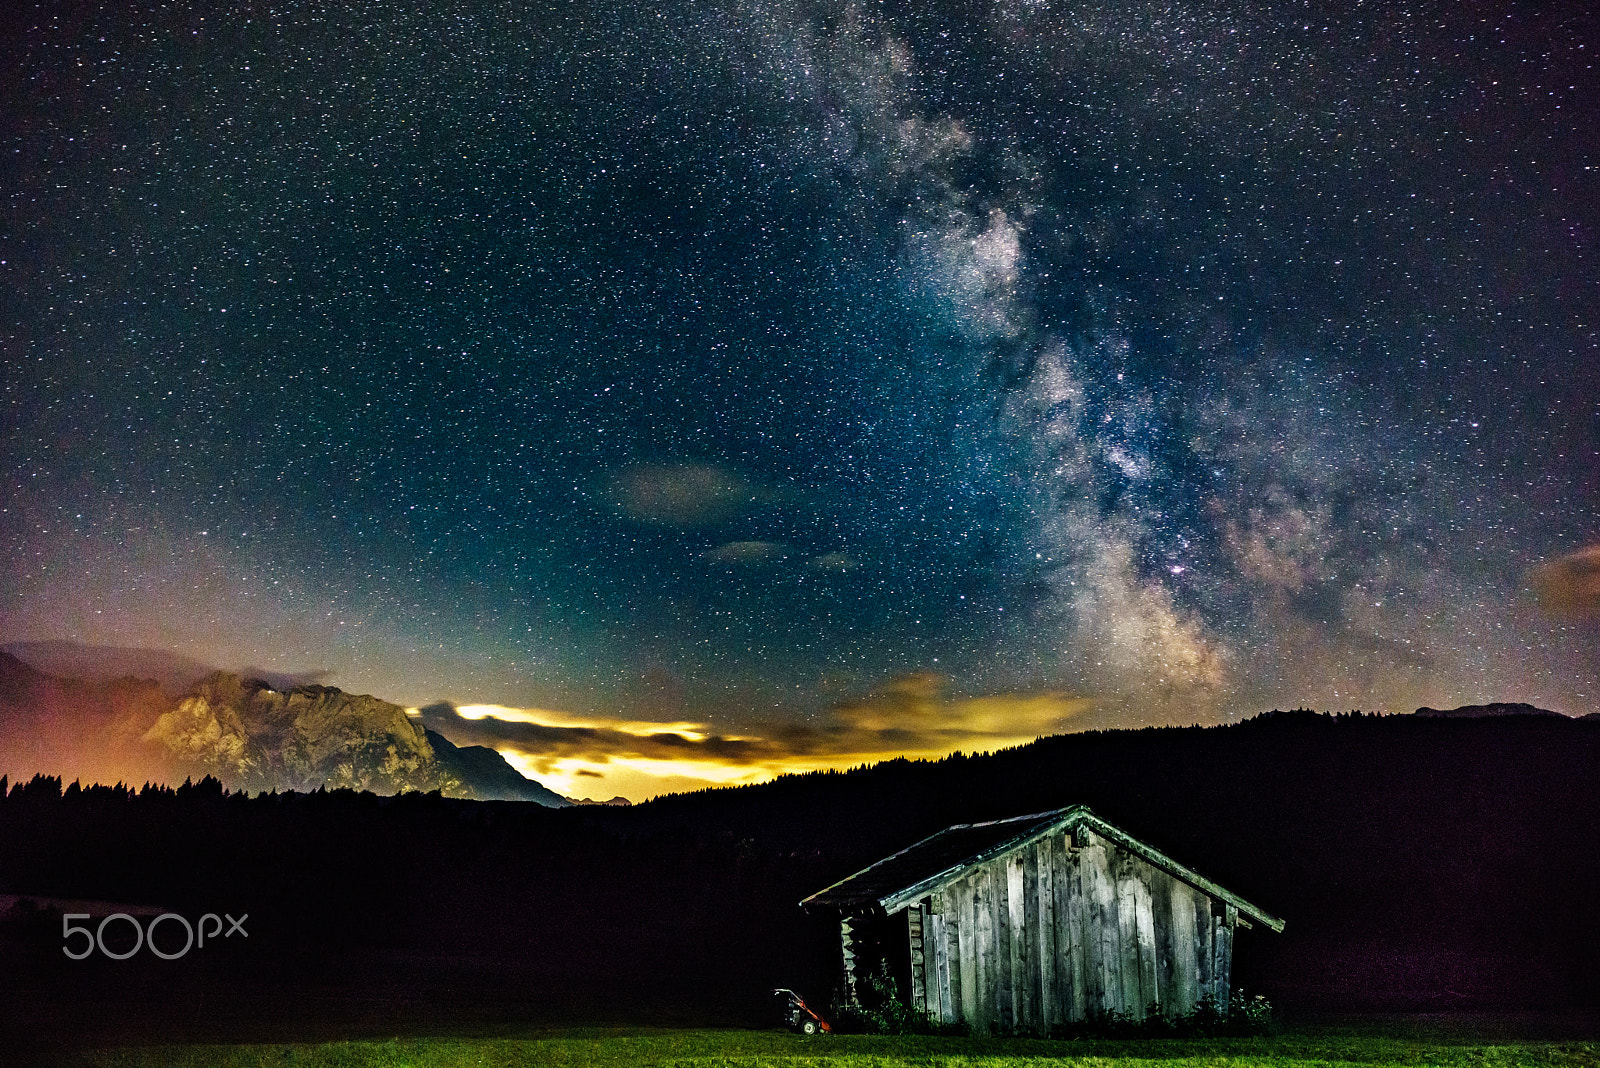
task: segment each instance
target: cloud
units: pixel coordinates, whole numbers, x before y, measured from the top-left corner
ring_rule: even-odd
[[[812,722],[781,722],[755,725],[736,735],[719,733],[702,724],[582,717],[551,710],[436,704],[411,711],[422,723],[458,744],[493,747],[520,770],[563,794],[600,797],[621,793],[637,801],[664,792],[722,784],[764,781],[782,773],[852,766],[894,756],[935,757],[958,751],[991,750],[1025,743],[1063,729],[1066,721],[1092,707],[1094,701],[1057,692],[987,695],[953,700],[948,694],[949,680],[932,672],[902,675],[859,699],[839,703]]]
[[[538,721],[538,710],[501,710],[497,713],[468,719],[446,704],[440,703],[418,710],[423,725],[446,736],[459,745],[482,745],[498,750],[510,748],[538,762],[548,763],[560,757],[585,756],[600,764],[619,757],[677,761],[689,755],[718,764],[748,764],[783,753],[760,738],[730,737],[700,732],[698,725],[631,723],[600,719],[585,723]],[[521,712],[530,718],[511,719],[507,712]]]
[[[719,522],[755,504],[764,496],[758,488],[731,469],[711,463],[636,464],[615,472],[607,494],[614,506],[632,519],[670,526],[697,526]]]
[[[335,673],[332,669],[316,669],[300,672],[282,672],[253,666],[249,666],[236,671],[241,677],[262,680],[275,690],[284,691],[311,685],[326,685]]]
[[[837,573],[846,573],[858,569],[861,565],[861,561],[855,557],[841,551],[834,551],[816,556],[809,561],[812,566],[819,570]]]
[[[947,695],[949,680],[935,672],[921,672],[900,676],[866,697],[834,706],[832,729],[826,736],[840,750],[865,752],[946,752],[968,746],[995,748],[1024,742],[1060,730],[1065,720],[1093,706],[1094,701],[1053,691],[1029,694],[1001,694],[954,700]]]
[[[1592,545],[1534,567],[1529,577],[1542,608],[1548,613],[1559,618],[1600,617],[1600,545]]]
[[[775,563],[787,558],[789,548],[783,543],[755,540],[729,542],[705,552],[703,558],[712,562],[735,566],[749,566]]]

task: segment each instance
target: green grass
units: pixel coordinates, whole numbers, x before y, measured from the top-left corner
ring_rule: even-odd
[[[693,1030],[689,1031],[621,1031],[566,1031],[521,1039],[404,1039],[317,1044],[197,1045],[104,1049],[87,1052],[80,1063],[87,1068],[514,1068],[860,1068],[1328,1068],[1395,1065],[1434,1068],[1574,1068],[1600,1065],[1600,1042],[1493,1042],[1356,1035],[1294,1035],[1225,1039],[1074,1040],[1064,1041],[866,1036],[824,1036],[808,1039],[779,1032]]]

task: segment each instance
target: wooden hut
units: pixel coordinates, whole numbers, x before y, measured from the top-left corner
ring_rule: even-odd
[[[1113,1012],[1143,1019],[1152,1004],[1167,1014],[1190,1013],[1205,996],[1227,1005],[1234,930],[1253,921],[1280,932],[1285,923],[1092,814],[1084,805],[997,821],[951,826],[803,900],[804,908],[833,910],[839,917],[844,997],[855,1002],[859,985],[871,969],[885,964],[913,1008],[942,1024],[965,1023],[974,1031],[1038,1032]]]

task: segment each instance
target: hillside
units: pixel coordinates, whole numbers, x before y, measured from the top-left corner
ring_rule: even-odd
[[[63,791],[59,782],[28,783],[0,804],[0,892],[156,903],[172,911],[247,910],[257,925],[251,942],[207,963],[208,1004],[295,1014],[313,1006],[368,1005],[377,996],[512,1019],[762,1022],[767,989],[786,985],[826,1003],[831,989],[836,931],[798,908],[799,899],[945,825],[1080,803],[1287,921],[1285,932],[1245,931],[1237,941],[1236,983],[1295,1011],[1575,1008],[1600,1006],[1600,924],[1586,904],[1600,894],[1600,727],[1593,721],[1537,716],[1470,718],[1330,716],[1299,712],[1268,715],[1231,727],[1115,731],[1055,737],[996,754],[789,777],[764,785],[671,797],[631,808],[568,808],[338,792],[244,798],[212,785],[174,792]],[[35,977],[40,1010],[161,1013],[114,973],[92,997],[60,958],[60,919],[12,929],[8,962]],[[177,998],[187,981],[168,971],[162,989]]]

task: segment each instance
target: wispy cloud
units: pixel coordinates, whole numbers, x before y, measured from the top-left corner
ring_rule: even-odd
[[[757,540],[742,540],[725,543],[704,553],[703,558],[710,562],[732,566],[757,566],[780,562],[789,555],[788,546],[777,542]]]
[[[724,520],[750,507],[762,497],[762,491],[737,472],[722,465],[698,462],[638,464],[621,469],[613,475],[607,492],[612,504],[630,518],[643,522],[682,527],[699,526]]]
[[[1530,577],[1541,606],[1552,615],[1565,618],[1600,616],[1600,545],[1592,545],[1547,562],[1532,570]]]
[[[893,756],[934,757],[957,751],[990,750],[1023,743],[1063,729],[1067,720],[1093,707],[1093,700],[1057,692],[987,695],[955,699],[948,695],[948,680],[932,672],[898,677],[872,693],[836,705],[812,721],[757,724],[736,734],[719,732],[704,723],[643,721],[581,716],[550,710],[484,705],[452,706],[443,702],[411,711],[427,726],[460,745],[483,745],[497,750],[522,771],[563,794],[601,799],[620,794],[638,800],[663,793],[715,785],[764,781],[779,774],[849,766]]]

